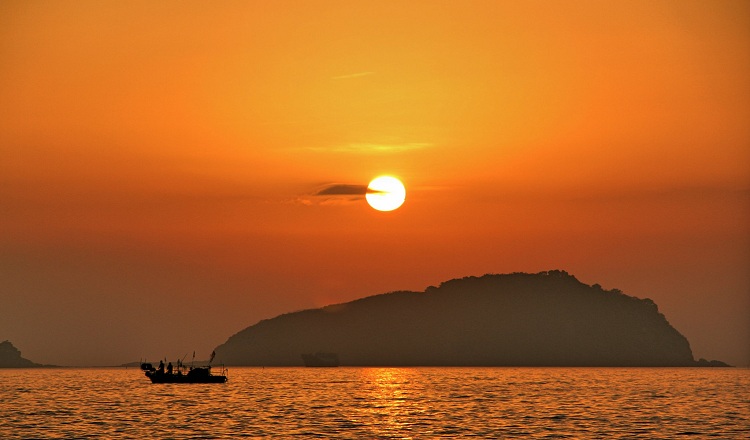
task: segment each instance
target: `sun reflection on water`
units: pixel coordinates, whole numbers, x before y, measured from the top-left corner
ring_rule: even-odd
[[[413,396],[414,390],[408,386],[412,382],[414,375],[419,375],[419,371],[414,369],[394,368],[368,368],[362,370],[365,399],[367,403],[362,407],[362,411],[367,412],[365,418],[372,420],[373,435],[380,437],[389,437],[412,438],[408,431],[413,431],[415,418],[415,414],[423,411],[420,398]]]

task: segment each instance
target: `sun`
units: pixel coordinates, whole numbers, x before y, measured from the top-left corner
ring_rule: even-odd
[[[404,203],[406,192],[404,185],[397,178],[389,176],[379,176],[371,181],[368,186],[366,197],[368,204],[373,208],[380,211],[391,211],[397,209]]]

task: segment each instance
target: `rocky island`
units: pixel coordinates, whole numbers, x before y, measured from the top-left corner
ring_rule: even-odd
[[[6,340],[0,343],[0,368],[25,368],[42,367],[45,365],[38,364],[22,357],[20,352],[10,341]]]
[[[586,285],[564,271],[555,270],[533,274],[519,273],[455,279],[427,289],[423,292],[401,291],[372,296],[346,303],[286,314],[260,322],[239,332],[215,349],[217,360],[228,365],[266,366],[302,366],[301,353],[320,352],[338,353],[341,365],[354,366],[675,366],[726,365],[717,361],[695,361],[688,340],[672,327],[653,301],[629,296],[616,289],[606,290],[597,285]]]

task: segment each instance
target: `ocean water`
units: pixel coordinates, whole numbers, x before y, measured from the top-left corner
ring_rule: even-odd
[[[303,368],[230,368],[227,384],[153,384],[137,369],[0,369],[0,439],[153,438],[241,438],[245,437],[310,438],[567,438],[750,438],[750,369],[671,368],[340,368],[325,369]]]

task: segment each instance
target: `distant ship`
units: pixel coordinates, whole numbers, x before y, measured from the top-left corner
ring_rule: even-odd
[[[199,367],[188,367],[178,364],[176,371],[172,371],[171,363],[166,372],[161,361],[159,368],[155,368],[149,363],[142,363],[141,368],[152,383],[223,383],[227,382],[227,370],[222,367],[219,374],[212,373],[211,366]]]
[[[334,353],[317,352],[313,354],[308,353],[300,355],[302,358],[306,367],[339,367],[339,360],[338,355]]]

